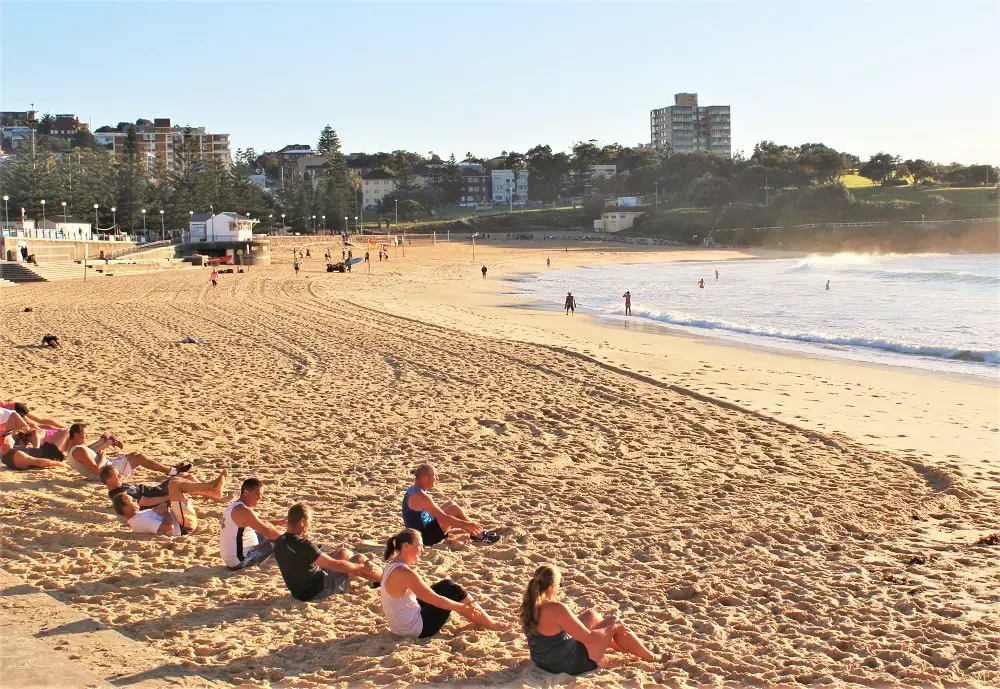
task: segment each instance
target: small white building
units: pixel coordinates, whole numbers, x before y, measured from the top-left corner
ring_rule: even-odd
[[[87,241],[92,240],[92,223],[74,217],[58,215],[52,218],[48,218],[38,223],[38,228],[47,232],[47,236],[54,238]]]
[[[645,211],[633,211],[621,209],[611,209],[605,211],[602,215],[601,220],[594,220],[594,230],[597,231],[613,233],[622,231],[630,228],[634,225],[635,219],[645,214]]]
[[[224,212],[213,215],[209,214],[192,214],[188,229],[189,238],[184,238],[190,242],[222,242],[231,243],[252,241],[253,235],[253,227],[260,221],[254,220],[235,212]]]
[[[528,188],[529,172],[525,170],[517,171],[515,180],[515,171],[503,169],[491,171],[492,199],[494,204],[508,204],[512,202],[519,203],[528,201]]]
[[[598,164],[596,165],[590,165],[588,169],[588,182],[596,182],[612,178],[617,174],[617,166],[614,164]]]
[[[394,175],[384,170],[375,170],[362,177],[361,183],[363,203],[363,208],[377,207],[385,197],[396,191],[397,185],[397,180]]]

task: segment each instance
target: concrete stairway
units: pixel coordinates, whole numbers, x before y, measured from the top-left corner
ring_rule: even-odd
[[[46,263],[36,266],[32,264],[5,261],[0,263],[0,278],[14,283],[47,281],[71,279],[79,279],[83,277],[83,266],[72,261]],[[92,277],[94,272],[90,271]]]

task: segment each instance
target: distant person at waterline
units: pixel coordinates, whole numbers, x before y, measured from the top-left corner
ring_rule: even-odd
[[[625,301],[625,315],[631,315],[631,296],[630,291],[626,291],[623,297]]]
[[[830,289],[830,280],[828,280],[825,287],[826,291],[829,291]]]
[[[699,288],[705,288],[705,283],[704,279],[700,279],[698,283]]]
[[[719,271],[717,270],[715,270],[715,278],[718,282],[719,278]]]
[[[576,301],[574,297],[571,292],[568,292],[564,303],[564,307],[566,311],[566,315],[569,315],[571,311],[575,314]]]

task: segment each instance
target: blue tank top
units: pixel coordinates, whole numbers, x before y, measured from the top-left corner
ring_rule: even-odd
[[[432,515],[426,511],[419,511],[411,509],[408,505],[408,498],[414,493],[421,490],[419,487],[413,486],[405,492],[402,504],[402,515],[405,527],[415,529],[422,532],[429,524],[435,521]]]

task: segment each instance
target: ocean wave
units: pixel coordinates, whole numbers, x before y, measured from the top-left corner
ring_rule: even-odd
[[[981,363],[1000,364],[1000,350],[985,350],[967,349],[944,346],[910,344],[881,338],[833,336],[807,332],[787,332],[778,330],[697,318],[685,315],[671,314],[651,309],[635,308],[632,314],[667,324],[701,329],[718,330],[754,336],[824,345],[852,347],[860,347],[902,354]]]
[[[817,269],[821,270],[825,275],[830,275],[832,279],[836,279],[836,275],[852,275],[871,279],[888,281],[897,280],[926,282],[969,283],[995,285],[1000,284],[1000,276],[990,275],[965,271],[917,270],[897,270],[869,268],[840,268],[831,273],[830,266],[821,264],[817,266],[806,262],[789,269],[789,273],[807,273]]]

